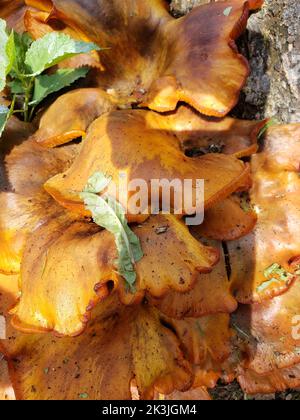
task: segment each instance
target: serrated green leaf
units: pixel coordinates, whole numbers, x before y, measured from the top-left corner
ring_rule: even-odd
[[[31,41],[29,42],[30,37],[26,34],[20,35],[13,31],[8,36],[6,29],[6,22],[0,18],[0,91],[5,87],[6,81],[6,76],[10,73],[13,77],[17,77],[19,73],[24,73],[25,67],[24,61],[25,59],[25,54],[29,46]]]
[[[1,137],[7,122],[10,110],[5,106],[0,104],[0,137]]]
[[[8,38],[6,46],[6,51],[8,62],[6,70],[6,76],[10,72],[13,66],[13,61],[14,63],[16,52],[15,54],[14,37],[14,31],[12,31]]]
[[[81,195],[87,210],[91,212],[94,222],[107,230],[114,235],[118,253],[118,260],[116,261],[119,273],[125,280],[131,291],[134,292],[134,288],[137,276],[135,270],[135,263],[139,261],[143,257],[143,253],[139,239],[129,227],[126,218],[125,212],[122,206],[113,198],[109,196],[99,196],[98,194],[104,190],[109,184],[112,179],[99,172],[90,177],[87,185]]]
[[[40,74],[45,70],[57,64],[64,59],[72,57],[78,54],[91,52],[91,51],[100,49],[96,44],[77,41],[65,34],[56,32],[52,32],[33,42],[26,54],[25,63],[30,69],[32,77]]]
[[[1,92],[4,88],[6,84],[6,78],[10,65],[10,60],[7,53],[7,46],[9,38],[6,31],[6,23],[4,20],[0,19],[0,90]]]
[[[16,77],[23,75],[27,72],[25,61],[26,53],[33,41],[33,40],[28,33],[19,34],[19,33],[12,31],[13,52],[13,56],[11,72],[11,76]]]
[[[79,68],[77,69],[62,69],[51,75],[41,75],[35,78],[35,82],[33,98],[29,105],[37,105],[49,95],[62,89],[74,83],[78,79],[86,76],[89,70],[88,68]]]

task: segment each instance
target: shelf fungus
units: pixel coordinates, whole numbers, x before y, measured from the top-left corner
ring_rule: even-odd
[[[300,381],[299,369],[300,357],[300,322],[299,313],[300,309],[299,290],[299,242],[298,235],[300,219],[299,192],[299,162],[300,124],[284,126],[276,126],[268,129],[263,151],[252,159],[252,168],[255,169],[252,196],[254,203],[259,203],[260,207],[257,226],[254,231],[255,237],[251,236],[251,242],[245,238],[229,247],[233,271],[233,288],[244,285],[240,290],[242,294],[237,296],[244,296],[247,290],[247,304],[240,306],[232,321],[239,337],[241,352],[245,357],[240,361],[237,371],[238,380],[244,391],[250,394],[278,392],[299,387]],[[250,262],[254,257],[257,271],[249,271]],[[252,291],[253,301],[248,302],[248,291]],[[241,262],[236,266],[237,256]],[[246,252],[245,244],[249,246]],[[262,274],[263,282],[259,280]],[[260,271],[265,264],[264,271]],[[235,252],[237,246],[241,247]]]
[[[250,394],[263,393],[269,394],[299,387],[300,383],[299,367],[300,361],[300,354],[299,350],[300,342],[299,311],[300,307],[299,300],[299,279],[286,293],[262,304],[246,305],[240,309],[235,316],[234,322],[239,332],[242,343],[241,347],[246,356],[244,361],[240,365],[238,369],[238,380],[244,391]]]
[[[249,73],[248,63],[237,51],[235,41],[245,29],[250,8],[257,8],[257,2],[248,2],[235,0],[206,5],[195,9],[187,16],[177,20],[171,17],[163,0],[151,0],[144,2],[125,0],[95,0],[88,2],[81,0],[54,0],[45,2],[41,1],[25,1],[27,5],[24,21],[26,29],[37,39],[46,33],[61,28],[58,22],[64,24],[62,30],[80,39],[93,41],[106,49],[101,52],[100,60],[94,81],[97,86],[111,93],[122,102],[135,103],[159,112],[175,110],[178,102],[185,101],[204,114],[219,117],[225,116],[238,101],[239,93],[244,84]],[[223,12],[230,9],[230,13]]]
[[[259,375],[265,375],[277,369],[284,369],[300,363],[300,354],[299,350],[300,342],[298,313],[300,305],[299,300],[300,287],[297,281],[289,291],[278,297],[272,299],[261,304],[247,305],[241,306],[238,311],[234,316],[235,325],[249,337],[245,347],[248,355],[247,367],[255,372]],[[248,322],[251,318],[251,324]]]
[[[134,110],[127,111],[123,110],[105,114],[96,120],[90,127],[79,154],[70,169],[49,179],[45,184],[45,189],[60,204],[70,210],[82,215],[87,213],[80,195],[91,176],[98,172],[111,175],[113,183],[107,189],[108,194],[115,195],[118,191],[118,201],[127,209],[130,220],[139,222],[149,207],[162,209],[161,194],[154,193],[153,180],[167,180],[171,182],[178,179],[183,186],[184,180],[191,180],[195,189],[197,180],[204,180],[204,202],[198,201],[200,206],[207,208],[239,189],[249,184],[249,167],[234,156],[221,154],[209,154],[196,158],[188,158],[181,149],[179,141],[171,132],[158,128],[159,120],[156,127],[152,125],[152,120],[163,118],[158,115],[148,111]],[[137,193],[129,186],[135,180],[140,180],[149,187],[147,197],[142,194],[139,214],[135,214],[136,210],[136,203],[130,199]],[[185,212],[181,215],[192,214],[197,208],[196,197],[193,193],[189,204],[186,199]],[[170,205],[174,211],[180,210],[176,205],[175,199],[172,195]],[[184,196],[179,202],[184,202]]]
[[[233,241],[244,237],[251,232],[252,232],[257,222],[257,216],[253,209],[244,206],[245,203],[242,196],[236,195],[237,196],[232,196],[218,203],[211,208],[207,210],[204,222],[200,225],[192,228],[192,231],[203,237],[221,241]]]
[[[252,232],[239,240],[228,243],[229,252],[232,272],[231,277],[233,291],[240,303],[250,303],[261,302],[286,292],[296,279],[297,261],[300,255],[299,226],[300,210],[299,147],[300,129],[299,124],[285,126],[276,126],[269,129],[265,142],[264,150],[251,158],[251,166],[253,185],[250,192],[250,201],[257,215],[257,224]]]
[[[300,124],[266,127],[267,121],[241,121],[227,116],[237,102],[250,68],[234,43],[245,29],[249,12],[262,6],[262,1],[217,1],[197,7],[187,16],[177,19],[171,16],[164,0],[26,0],[1,3],[0,16],[17,31],[28,31],[35,40],[50,32],[62,32],[78,40],[94,42],[102,49],[66,59],[57,65],[62,68],[89,66],[91,71],[71,91],[42,102],[31,124],[12,116],[3,132],[0,145],[0,399],[112,399],[195,398],[210,399],[209,391],[221,379],[227,382],[237,379],[246,393],[273,392],[300,385],[300,320],[300,244],[299,233],[300,211]],[[203,182],[203,198],[199,204],[193,193],[187,201],[185,191],[177,188],[188,180],[194,194],[199,180]],[[153,186],[155,180],[164,180],[172,186],[167,209],[161,184]],[[187,226],[187,219],[201,210],[204,220],[200,226]],[[0,94],[1,102],[9,106],[9,91],[8,87]]]
[[[90,313],[95,306],[109,295],[110,287],[117,290],[121,301],[126,305],[141,302],[146,292],[159,298],[171,290],[185,292],[192,289],[199,273],[210,271],[219,258],[218,253],[215,249],[203,246],[190,235],[187,228],[180,222],[175,219],[158,216],[148,220],[141,228],[134,229],[140,240],[144,254],[142,260],[136,264],[137,279],[135,294],[129,292],[124,281],[118,273],[115,264],[117,253],[113,236],[105,230],[100,231],[96,226],[90,226],[84,222],[67,223],[56,218],[36,231],[27,241],[22,261],[21,276],[22,297],[14,311],[13,324],[21,330],[54,330],[61,335],[76,335],[83,330],[90,317]],[[168,223],[170,227],[166,235],[156,235],[156,229],[163,223]],[[161,256],[157,261],[157,251]]]
[[[193,388],[197,389],[199,387],[204,386],[208,388],[214,388],[221,377],[223,373],[223,364],[227,361],[230,356],[231,348],[231,339],[234,333],[230,328],[230,318],[228,314],[217,314],[200,318],[187,318],[183,320],[165,319],[165,322],[173,328],[179,338],[185,356],[193,366],[194,376]]]
[[[208,244],[219,250],[221,257],[219,262],[210,273],[205,274],[201,273],[198,277],[193,289],[184,293],[180,293],[175,291],[170,291],[165,297],[157,299],[153,297],[147,296],[149,302],[155,306],[165,315],[171,318],[180,320],[184,318],[198,318],[213,314],[226,314],[234,312],[237,308],[237,303],[230,291],[230,285],[226,270],[226,265],[224,253],[221,244],[214,241],[209,241]],[[213,288],[211,287],[213,283]]]
[[[135,378],[142,399],[152,399],[155,391],[164,394],[170,394],[175,389],[182,391],[188,390],[192,382],[192,369],[188,361],[184,358],[177,339],[173,332],[161,323],[158,313],[153,309],[141,306],[124,310],[115,314],[110,313],[115,301],[109,301],[107,312],[92,320],[84,334],[76,338],[55,338],[50,335],[25,335],[9,329],[7,333],[9,339],[1,344],[3,353],[9,358],[12,382],[18,399],[34,400],[63,399],[80,399],[80,394],[85,393],[88,399],[99,400],[131,399],[130,383]]]
[[[249,395],[262,394],[271,394],[284,391],[291,389],[298,389],[300,384],[300,365],[296,365],[289,368],[281,369],[282,370],[275,369],[271,372],[266,375],[258,375],[257,373],[250,370],[241,370],[238,377],[239,382],[241,386]]]
[[[32,127],[28,128],[12,119],[3,137],[1,145],[2,152],[1,163],[4,184],[1,190],[0,199],[0,233],[1,237],[0,252],[0,272],[7,274],[19,274],[27,234],[33,232],[47,221],[62,214],[60,206],[56,205],[43,188],[43,183],[58,170],[62,170],[68,167],[74,158],[77,146],[72,145],[67,147],[50,151],[29,140],[24,141],[24,134],[32,132]],[[15,146],[21,141],[21,145]],[[6,141],[9,137],[10,142]]]

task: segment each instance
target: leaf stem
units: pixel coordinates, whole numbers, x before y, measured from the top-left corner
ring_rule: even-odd
[[[36,108],[36,107],[34,104],[31,108],[31,109],[29,117],[29,121],[31,121],[33,117],[34,112]]]
[[[29,104],[32,98],[32,93],[34,81],[34,79],[35,78],[31,77],[28,84],[28,82],[25,82],[25,92],[24,111],[24,121],[29,123],[32,116],[32,113],[30,113],[30,106]]]
[[[15,110],[14,111],[16,99],[16,95],[14,95],[11,103],[9,113],[7,117],[7,120],[14,114]]]

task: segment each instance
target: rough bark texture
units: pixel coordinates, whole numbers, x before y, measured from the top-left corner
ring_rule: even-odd
[[[241,98],[241,102],[235,111],[235,115],[245,118],[252,118],[275,117],[278,121],[287,122],[300,122],[300,0],[265,0],[265,5],[261,11],[252,15],[249,20],[248,30],[239,43],[242,50],[249,60],[252,72]],[[207,0],[172,0],[171,5],[172,12],[177,16],[183,15],[197,5],[210,2]]]

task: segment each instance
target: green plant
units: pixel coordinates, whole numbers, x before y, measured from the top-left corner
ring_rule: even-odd
[[[135,284],[137,276],[135,269],[135,263],[139,261],[143,258],[143,253],[139,239],[129,227],[126,218],[125,211],[121,205],[113,198],[109,196],[100,196],[99,194],[106,190],[112,179],[97,171],[89,180],[84,190],[81,194],[81,197],[84,201],[87,210],[91,212],[94,222],[100,226],[106,229],[114,235],[116,245],[118,252],[118,260],[116,261],[119,274],[125,279],[127,286],[131,292],[135,292]]]
[[[50,74],[45,74],[45,71],[61,62],[61,61],[79,54],[88,53],[94,50],[101,50],[98,46],[94,44],[75,40],[65,34],[57,32],[52,32],[37,40],[33,41],[27,33],[21,35],[12,30],[8,32],[5,21],[0,19],[0,92],[6,87],[10,90],[11,101],[10,106],[0,105],[0,137],[8,120],[14,114],[20,114],[25,122],[29,122],[33,118],[35,109],[47,96],[64,88],[70,85],[80,78],[85,77],[89,70],[87,67],[83,67],[75,69],[60,69]]]

